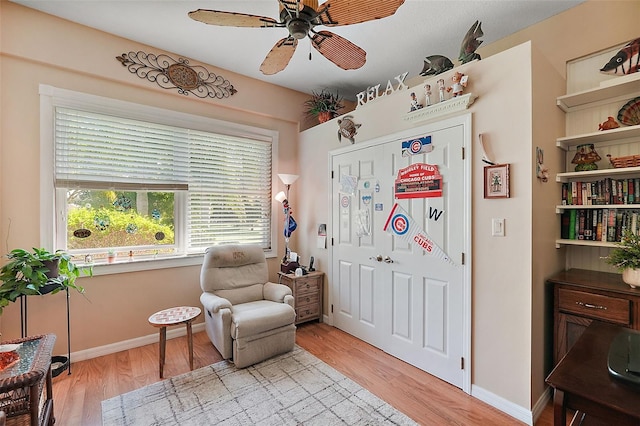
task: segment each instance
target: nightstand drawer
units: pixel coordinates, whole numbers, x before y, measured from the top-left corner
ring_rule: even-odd
[[[316,277],[310,277],[308,278],[304,277],[302,278],[298,278],[295,283],[297,294],[315,293],[319,292],[320,280]]]
[[[319,299],[319,295],[318,292],[314,292],[316,293],[312,293],[302,294],[298,295],[295,300],[295,306],[297,307],[306,305],[311,304],[318,304]]]
[[[296,324],[310,318],[319,318],[319,304],[309,305],[300,308],[296,308]]]
[[[558,291],[558,307],[561,311],[612,322],[624,325],[629,325],[631,320],[631,304],[630,300],[626,299],[560,288]]]

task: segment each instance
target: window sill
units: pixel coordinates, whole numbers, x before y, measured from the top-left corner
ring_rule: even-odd
[[[120,258],[111,263],[102,262],[93,264],[93,275],[95,276],[151,270],[190,266],[197,265],[201,265],[203,261],[203,254],[190,255],[161,258],[148,258],[138,259]],[[86,264],[78,266],[88,266]]]
[[[204,253],[197,253],[188,255],[166,257],[154,258],[118,258],[112,263],[101,262],[92,264],[93,268],[93,275],[97,276],[124,273],[152,270],[200,265],[203,263]],[[276,256],[271,250],[264,253],[267,259]],[[87,264],[78,264],[79,267],[88,266]]]

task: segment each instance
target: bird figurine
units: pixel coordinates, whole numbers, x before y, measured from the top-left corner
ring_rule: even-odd
[[[478,39],[484,35],[481,27],[481,23],[477,20],[470,28],[467,32],[463,39],[460,50],[459,59],[463,65],[464,64],[476,59],[481,59],[480,55],[475,52],[480,45],[483,41]]]
[[[609,116],[607,120],[597,126],[599,131],[608,130],[614,129],[620,127],[620,126],[612,116]]]

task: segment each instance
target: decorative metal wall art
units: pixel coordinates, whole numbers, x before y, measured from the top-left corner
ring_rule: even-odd
[[[132,73],[143,79],[156,83],[164,89],[178,89],[179,93],[186,95],[192,93],[201,99],[209,97],[219,99],[226,98],[238,92],[229,81],[211,72],[201,66],[190,66],[188,60],[183,58],[176,60],[165,54],[158,55],[139,52],[133,52],[125,53],[115,58]]]

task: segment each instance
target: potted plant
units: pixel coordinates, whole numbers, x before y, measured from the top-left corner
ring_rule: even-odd
[[[620,242],[616,243],[616,247],[612,250],[610,254],[604,258],[605,262],[615,267],[622,272],[622,278],[624,282],[628,284],[633,288],[640,285],[640,236],[634,233],[629,230],[625,230]]]
[[[72,261],[70,255],[60,250],[52,253],[42,248],[33,248],[32,252],[21,249],[14,249],[7,256],[9,260],[0,270],[0,311],[10,303],[15,301],[21,296],[55,293],[67,288],[72,288],[82,293],[84,289],[74,283],[81,274],[92,276],[92,267],[79,268]]]
[[[112,263],[115,262],[116,257],[116,253],[115,250],[111,249],[110,248],[107,252],[107,259],[108,263]]]
[[[343,99],[338,93],[334,94],[325,89],[323,89],[319,92],[312,91],[312,97],[305,102],[304,105],[306,109],[306,115],[314,117],[318,117],[319,122],[323,123],[337,116],[338,115],[338,111],[344,108]]]

